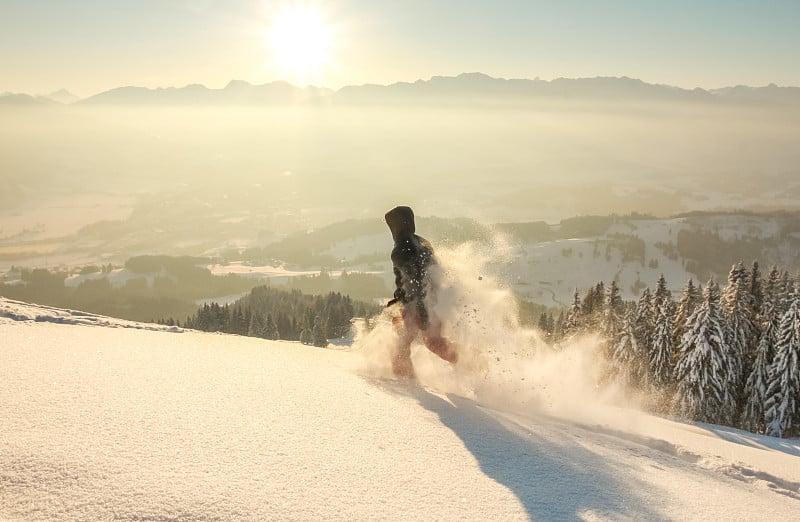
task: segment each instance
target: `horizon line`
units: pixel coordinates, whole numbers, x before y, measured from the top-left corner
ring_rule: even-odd
[[[285,79],[276,79],[260,83],[234,78],[230,80],[222,87],[211,87],[203,83],[191,82],[184,85],[161,85],[152,87],[133,84],[121,85],[107,89],[85,96],[79,96],[66,87],[59,87],[47,94],[9,91],[0,91],[0,96],[17,95],[25,95],[37,98],[47,98],[60,91],[64,91],[80,99],[75,101],[85,100],[101,94],[120,89],[131,88],[139,88],[154,91],[160,90],[179,89],[196,86],[215,91],[224,90],[234,83],[238,82],[247,84],[254,87],[277,84],[285,84],[297,89],[313,89],[326,90],[335,93],[350,87],[387,87],[404,84],[411,85],[420,82],[429,82],[439,78],[458,78],[464,76],[482,76],[493,80],[510,81],[522,81],[551,83],[560,80],[581,80],[604,79],[632,80],[641,82],[646,85],[669,87],[689,92],[698,90],[708,92],[737,88],[748,88],[755,89],[771,87],[784,88],[800,88],[798,85],[779,85],[775,82],[771,82],[765,85],[757,85],[739,84],[710,88],[698,87],[684,87],[677,85],[665,83],[652,83],[640,78],[623,75],[616,76],[610,75],[584,76],[569,77],[561,76],[549,79],[543,79],[538,76],[533,78],[493,76],[479,71],[473,71],[450,75],[434,75],[427,78],[418,78],[410,81],[399,80],[388,83],[367,82],[348,84],[335,88],[318,85],[299,85]]]

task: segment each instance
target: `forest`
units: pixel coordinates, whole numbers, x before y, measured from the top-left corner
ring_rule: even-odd
[[[296,289],[288,291],[265,286],[255,288],[246,296],[229,305],[206,304],[183,322],[184,327],[205,331],[220,332],[258,337],[266,339],[299,341],[304,344],[325,347],[329,340],[345,336],[351,329],[351,320],[355,317],[367,318],[379,313],[379,306],[361,301],[355,301],[348,296],[332,292],[325,295],[313,295],[305,294]],[[171,318],[158,322],[169,325],[181,324]]]
[[[699,421],[725,425],[778,437],[792,437],[800,434],[800,288],[789,272],[774,267],[764,277],[755,261],[749,270],[740,262],[731,268],[724,288],[712,278],[700,287],[690,279],[677,299],[673,298],[662,275],[654,289],[645,288],[638,302],[623,302],[615,281],[608,285],[600,282],[587,290],[583,298],[575,291],[572,305],[555,321],[543,314],[540,324],[555,347],[583,334],[596,333],[601,340],[599,346],[609,363],[609,376],[623,378],[630,387],[643,393],[651,411]]]

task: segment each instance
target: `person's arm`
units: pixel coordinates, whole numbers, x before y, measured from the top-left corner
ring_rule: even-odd
[[[402,287],[402,276],[400,271],[397,267],[393,267],[395,278],[395,284],[396,288],[394,292],[394,298],[398,300],[404,300],[405,296],[405,292]]]

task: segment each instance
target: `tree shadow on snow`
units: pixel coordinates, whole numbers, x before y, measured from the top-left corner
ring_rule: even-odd
[[[446,400],[419,387],[400,386],[391,391],[409,393],[426,409],[438,415],[442,422],[458,436],[475,458],[486,475],[506,487],[514,493],[533,520],[579,520],[591,514],[613,519],[657,520],[665,518],[635,498],[635,493],[642,485],[623,478],[629,471],[586,449],[572,440],[556,441],[540,437],[509,421],[506,425],[471,400],[448,394]]]

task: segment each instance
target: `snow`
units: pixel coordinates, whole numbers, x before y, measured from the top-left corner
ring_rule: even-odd
[[[128,281],[141,278],[146,279],[148,285],[152,285],[156,276],[166,277],[168,274],[165,270],[157,274],[144,274],[133,272],[125,268],[116,268],[107,273],[97,272],[86,274],[73,274],[65,278],[64,283],[66,287],[77,287],[87,281],[103,279],[107,279],[113,288],[120,288],[126,285]]]
[[[513,359],[505,378],[482,388],[462,374],[470,386],[460,391],[456,377],[469,368],[452,368],[415,346],[414,358],[420,380],[415,384],[383,378],[371,358],[378,354],[358,338],[350,348],[320,349],[292,343],[164,328],[0,299],[0,412],[0,519],[45,520],[157,519],[336,520],[750,520],[761,519],[800,520],[800,441],[770,438],[708,424],[684,423],[598,402],[576,377],[584,372],[578,351],[553,354],[530,366]],[[463,289],[481,295],[478,280]],[[496,378],[491,371],[476,381]]]
[[[350,261],[362,256],[366,256],[385,253],[392,250],[392,241],[391,236],[387,233],[381,233],[379,234],[367,234],[339,241],[323,252],[323,254],[332,256],[337,259],[341,259]]]
[[[519,248],[513,259],[510,271],[517,290],[528,299],[544,305],[566,307],[570,302],[575,288],[586,289],[601,280],[616,280],[624,300],[636,299],[640,296],[642,288],[637,287],[637,282],[652,287],[660,275],[664,275],[673,292],[677,292],[691,276],[697,278],[686,271],[682,259],[671,260],[664,255],[655,243],[675,243],[679,231],[687,227],[685,217],[659,220],[636,220],[612,225],[605,234],[581,239],[564,239],[540,242],[524,242]],[[613,247],[606,259],[606,244],[611,234],[634,235],[645,242],[645,260],[643,265],[638,261],[623,261],[620,251]],[[658,265],[654,267],[648,266],[652,259],[658,259]]]
[[[38,323],[52,323],[74,325],[99,326],[113,328],[126,328],[173,332],[184,332],[180,327],[160,325],[151,323],[143,323],[108,317],[81,311],[57,308],[43,305],[31,304],[0,297],[0,317],[16,321],[32,321]]]
[[[251,265],[239,262],[225,264],[216,264],[208,265],[208,268],[213,275],[221,275],[234,274],[245,277],[265,278],[276,279],[285,279],[290,277],[319,275],[320,270],[290,270],[283,266],[274,266],[270,265],[258,266]]]

